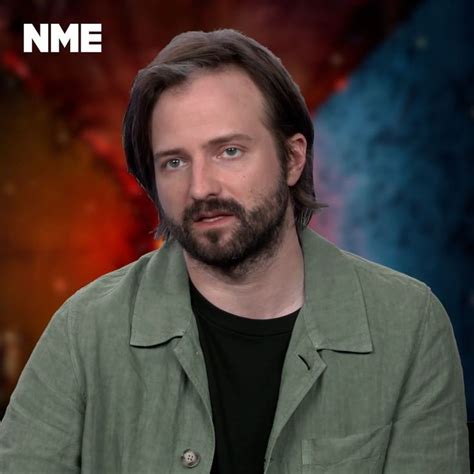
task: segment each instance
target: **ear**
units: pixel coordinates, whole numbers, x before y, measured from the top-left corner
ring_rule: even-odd
[[[307,142],[305,138],[301,133],[298,133],[287,139],[287,145],[289,153],[289,156],[287,164],[287,184],[292,187],[299,179],[303,171],[306,161]]]

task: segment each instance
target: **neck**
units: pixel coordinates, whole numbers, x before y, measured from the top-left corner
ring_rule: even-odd
[[[216,306],[232,314],[257,319],[267,319],[283,316],[291,313],[302,307],[304,300],[304,264],[303,255],[294,223],[292,218],[291,223],[284,225],[280,242],[274,252],[266,258],[248,264],[229,273],[202,263],[194,259],[184,251],[184,256],[188,273],[194,285],[203,296]]]

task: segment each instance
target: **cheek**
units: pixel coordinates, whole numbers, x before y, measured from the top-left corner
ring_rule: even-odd
[[[186,200],[186,190],[183,182],[176,180],[170,180],[157,178],[155,181],[156,182],[158,197],[161,206],[166,214],[174,216],[178,215],[184,208]]]
[[[267,167],[254,174],[253,176],[249,176],[247,180],[246,179],[247,186],[253,196],[257,197],[262,196],[266,196],[270,193],[274,191],[279,179],[279,170],[272,168]]]

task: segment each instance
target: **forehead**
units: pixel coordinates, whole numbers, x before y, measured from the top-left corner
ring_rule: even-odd
[[[154,106],[151,119],[152,140],[155,145],[159,141],[161,145],[168,145],[167,141],[171,139],[176,140],[193,136],[204,139],[213,137],[209,135],[233,132],[254,132],[265,125],[265,112],[263,95],[247,73],[236,67],[229,68],[194,73],[185,83],[170,88],[163,92]]]

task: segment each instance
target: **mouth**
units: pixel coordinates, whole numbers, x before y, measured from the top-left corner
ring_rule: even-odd
[[[204,223],[209,222],[214,222],[233,215],[233,214],[227,212],[219,211],[216,211],[212,212],[204,212],[200,213],[193,217],[193,221],[196,222],[200,222]]]
[[[234,217],[232,213],[221,211],[213,211],[215,212],[200,213],[193,217],[193,223],[196,229],[205,230],[224,227],[231,223]]]

